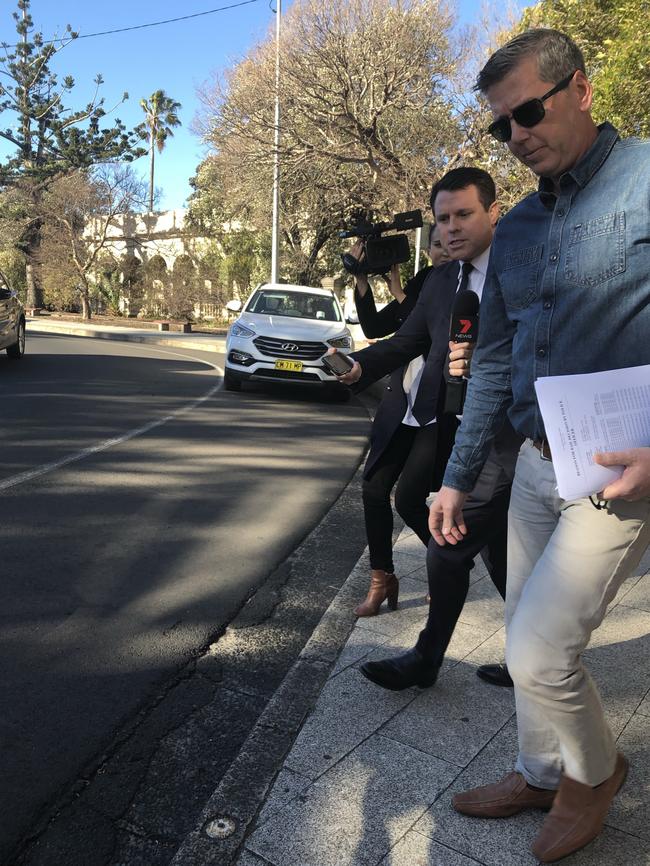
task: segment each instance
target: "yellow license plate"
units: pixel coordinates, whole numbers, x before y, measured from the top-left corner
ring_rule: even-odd
[[[301,372],[303,368],[303,365],[301,361],[297,361],[286,359],[277,359],[275,362],[275,369],[287,371],[297,372]]]

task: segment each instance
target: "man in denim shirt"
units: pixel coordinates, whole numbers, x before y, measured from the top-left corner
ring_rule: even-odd
[[[580,51],[566,35],[550,30],[533,30],[521,34],[494,54],[478,76],[477,88],[486,96],[495,119],[488,130],[540,178],[539,189],[514,208],[497,227],[481,305],[481,334],[474,358],[463,419],[441,489],[431,508],[430,529],[438,544],[457,543],[466,533],[461,508],[479,473],[494,432],[507,412],[516,430],[527,438],[519,454],[510,507],[506,621],[506,661],[515,685],[520,750],[515,770],[497,783],[457,794],[453,806],[467,815],[504,818],[527,808],[552,808],[532,848],[542,862],[553,862],[588,844],[600,831],[611,802],[626,777],[627,760],[617,751],[595,686],[580,657],[625,578],[634,570],[650,540],[648,485],[632,483],[642,460],[647,466],[647,448],[629,453],[625,474],[614,498],[597,508],[589,499],[565,501],[558,496],[554,470],[533,385],[538,377],[592,372],[650,363],[650,142],[622,140],[608,122],[597,128],[590,114],[592,93]]]

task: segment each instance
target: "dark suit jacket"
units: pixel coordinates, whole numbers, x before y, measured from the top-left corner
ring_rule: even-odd
[[[362,376],[354,390],[362,390],[388,373],[399,369],[399,380],[390,384],[386,396],[380,405],[373,425],[370,450],[363,476],[368,475],[401,423],[407,408],[407,402],[402,385],[402,372],[405,365],[420,355],[425,355],[425,363],[418,391],[418,402],[425,414],[425,422],[437,417],[439,423],[437,454],[432,489],[436,488],[450,453],[457,424],[455,416],[443,415],[444,375],[447,359],[451,313],[457,289],[459,266],[458,262],[450,262],[432,270],[427,277],[413,310],[399,330],[390,338],[352,354],[362,367]],[[521,439],[507,423],[495,442],[495,452],[511,481],[517,453]]]
[[[429,271],[411,313],[393,337],[352,354],[361,363],[363,373],[354,390],[362,390],[385,375],[392,373],[386,393],[377,411],[371,434],[371,445],[363,476],[368,476],[400,425],[407,409],[407,401],[402,384],[405,365],[422,354],[426,358],[418,393],[418,403],[424,412],[426,422],[438,416],[442,423],[440,430],[445,432],[445,446],[441,442],[438,450],[445,452],[444,463],[450,450],[456,425],[453,418],[442,418],[438,410],[444,379],[444,369],[448,348],[451,311],[457,287],[459,266],[457,262],[451,262]]]

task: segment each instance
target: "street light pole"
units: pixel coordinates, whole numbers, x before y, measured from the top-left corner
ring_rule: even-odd
[[[416,274],[420,269],[421,243],[422,231],[422,227],[417,227],[415,234],[415,259],[414,274]]]
[[[272,222],[271,276],[271,283],[278,283],[279,224],[279,173],[280,119],[280,40],[281,18],[281,0],[276,0],[276,59],[275,82],[275,117],[274,140],[273,189]]]

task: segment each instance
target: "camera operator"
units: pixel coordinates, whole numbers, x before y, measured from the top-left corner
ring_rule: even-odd
[[[429,421],[423,425],[416,421],[411,410],[417,399],[425,359],[421,356],[410,363],[394,371],[373,423],[371,434],[371,447],[364,471],[363,502],[371,569],[371,583],[367,598],[354,612],[359,616],[376,616],[383,601],[388,599],[389,607],[394,610],[397,602],[398,582],[393,570],[392,549],[393,517],[390,495],[396,483],[395,505],[399,514],[425,544],[431,539],[425,519],[426,503],[436,471],[436,454],[439,449],[439,430],[435,423],[436,401],[430,397],[426,411]],[[422,269],[401,288],[399,265],[392,265],[387,282],[394,299],[383,309],[377,310],[367,274],[356,273],[355,301],[360,324],[365,336],[372,339],[388,336],[400,327],[414,307],[427,278],[437,264],[450,260],[441,245],[438,231],[433,226],[429,235],[428,253],[434,265]],[[364,261],[364,241],[357,241],[349,252],[359,263]],[[450,451],[454,432],[450,429],[446,454]]]

